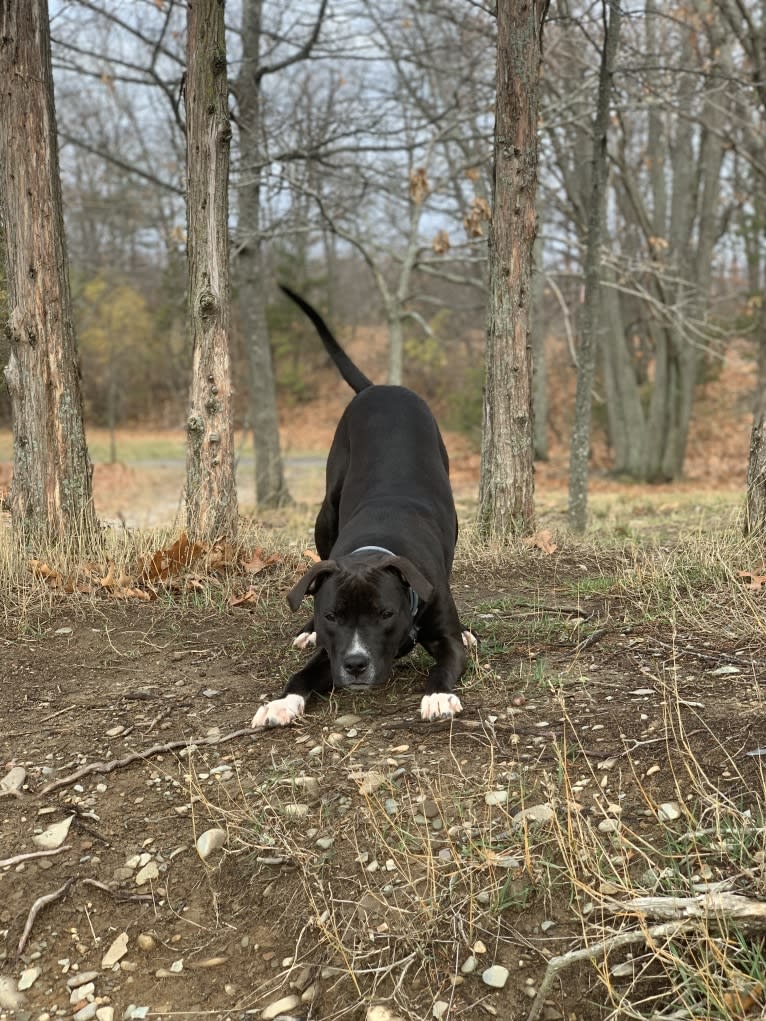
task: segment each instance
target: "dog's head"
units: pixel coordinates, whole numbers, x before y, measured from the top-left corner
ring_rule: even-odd
[[[329,658],[334,687],[370,687],[384,683],[388,677],[395,658],[407,644],[413,624],[411,589],[423,603],[431,597],[432,586],[408,559],[384,554],[362,559],[346,557],[317,563],[300,580],[288,595],[289,605],[294,612],[307,594],[314,596],[314,624],[317,648],[324,648]]]

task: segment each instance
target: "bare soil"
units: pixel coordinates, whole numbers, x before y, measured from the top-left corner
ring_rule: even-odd
[[[0,976],[17,978],[26,968],[42,969],[20,1006],[0,1011],[0,1018],[50,1018],[89,1008],[66,987],[74,972],[96,971],[92,1001],[121,1019],[132,1004],[154,1017],[243,1018],[285,995],[305,998],[283,1012],[289,1018],[365,1018],[370,1002],[392,996],[391,1014],[430,1019],[435,1001],[448,1004],[445,1018],[525,1018],[549,956],[566,951],[581,936],[580,908],[527,866],[535,833],[509,826],[510,815],[526,805],[546,802],[564,750],[574,775],[592,780],[581,811],[601,818],[609,802],[619,801],[623,823],[648,837],[657,821],[645,806],[699,793],[685,770],[693,754],[711,783],[744,807],[764,790],[756,750],[766,735],[766,641],[761,634],[745,644],[722,633],[717,641],[628,622],[615,592],[588,593],[583,577],[610,576],[610,566],[529,551],[519,571],[459,564],[454,586],[462,614],[483,642],[461,693],[466,711],[452,724],[423,725],[417,715],[425,656],[405,660],[388,686],[367,697],[348,694],[315,706],[296,727],[203,744],[247,727],[259,700],[276,692],[302,655],[289,647],[294,624],[277,597],[250,612],[62,600],[49,615],[0,636],[0,765],[26,767],[27,783],[20,795],[0,798],[0,860],[36,850],[32,836],[53,822],[73,818],[63,852],[0,869]],[[605,1016],[604,992],[585,964],[556,986],[544,1016],[586,1020]],[[193,738],[197,749],[154,752],[107,773],[91,772],[46,792],[46,787],[87,766]],[[203,862],[194,849],[198,834],[215,825],[227,830],[226,845]],[[16,950],[34,901],[72,882],[65,894],[39,912],[20,958]],[[493,991],[480,977],[491,963],[509,968],[506,988]],[[113,968],[102,968],[103,953],[125,931],[128,951]],[[506,788],[510,802],[501,810],[485,806],[485,792]],[[138,886],[139,856],[157,865],[156,876]],[[364,792],[360,779],[377,772],[386,779],[380,789]],[[459,969],[479,940],[477,971],[463,975]],[[482,840],[472,842],[464,820],[480,819]]]

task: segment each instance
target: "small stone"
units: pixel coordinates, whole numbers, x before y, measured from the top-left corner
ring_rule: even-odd
[[[384,802],[384,809],[387,815],[394,816],[398,813],[399,809],[399,805],[395,798],[387,798]]]
[[[198,838],[195,845],[199,857],[203,860],[207,859],[214,851],[224,846],[227,838],[225,830],[218,828],[212,828],[202,833]]]
[[[381,1004],[377,1004],[369,1007],[365,1016],[365,1021],[403,1021],[399,1015],[395,1015],[385,1006]]]
[[[362,718],[357,715],[351,714],[346,714],[337,718],[335,722],[337,726],[344,728],[349,727],[353,727],[362,722]]]
[[[83,1000],[86,1000],[93,997],[95,990],[95,986],[93,982],[89,982],[72,990],[70,996],[70,1004],[74,1005]]]
[[[262,1011],[261,1016],[262,1021],[272,1021],[279,1015],[287,1012],[299,1006],[301,1001],[299,996],[291,994],[266,1006]]]
[[[603,833],[614,833],[619,831],[621,824],[618,819],[602,819],[597,826],[598,830]]]
[[[305,989],[301,995],[301,1003],[309,1003],[313,1001],[316,995],[316,986],[312,984]]]
[[[288,817],[298,819],[305,818],[309,813],[309,805],[304,803],[292,803],[284,806],[284,814]]]
[[[370,770],[365,776],[360,785],[359,792],[364,795],[368,795],[374,792],[387,783],[387,778],[381,772],[374,770]]]
[[[316,840],[316,846],[323,850],[329,850],[333,846],[334,842],[334,837],[322,837]]]
[[[26,771],[22,766],[17,766],[10,769],[0,780],[0,794],[16,793],[21,789],[26,779]]]
[[[516,813],[512,820],[512,826],[516,829],[520,828],[525,824],[544,824],[552,821],[555,814],[551,804],[546,803],[537,805],[531,806]]]
[[[137,947],[144,952],[151,952],[156,946],[156,941],[149,933],[140,933],[137,937]]]
[[[91,1019],[95,1018],[98,1007],[95,1001],[87,1004],[82,1008],[73,1014],[73,1021],[91,1021]]]
[[[11,1011],[16,1011],[25,998],[18,992],[16,983],[13,978],[5,976],[0,976],[0,1009]]]
[[[468,974],[472,974],[476,969],[478,965],[478,960],[476,956],[470,955],[463,963],[460,968],[461,973],[465,975]]]
[[[21,974],[18,983],[17,988],[20,992],[30,988],[41,974],[41,967],[32,967],[24,970]]]
[[[113,870],[113,879],[119,882],[132,878],[134,870],[126,866],[118,867]]]
[[[159,878],[159,869],[156,861],[152,860],[145,865],[137,874],[135,880],[137,886],[145,885],[148,882]]]
[[[670,822],[679,818],[681,814],[681,809],[679,803],[674,801],[661,804],[658,809],[657,814],[659,821],[664,822]]]
[[[101,964],[102,969],[107,970],[111,969],[127,952],[128,942],[129,938],[127,933],[123,931],[114,941],[103,957]]]
[[[540,925],[541,931],[545,933],[554,927],[556,923],[551,920],[544,920]]]
[[[425,817],[430,820],[437,819],[440,814],[439,806],[432,800],[425,800],[421,807],[422,812]],[[440,1003],[444,1001],[436,1001]]]
[[[117,725],[105,731],[108,737],[116,737],[120,735],[125,731],[125,727],[121,725]]]
[[[100,973],[96,971],[87,971],[83,972],[76,972],[69,976],[66,984],[69,989],[74,989],[79,987],[79,986],[93,982],[98,978]]]
[[[114,1008],[111,1006],[102,1006],[97,1009],[96,1016],[97,1021],[113,1021],[114,1017]]]
[[[504,988],[509,976],[508,969],[500,965],[494,965],[482,972],[482,981],[487,985],[493,988]]]
[[[489,806],[499,806],[507,803],[508,799],[508,790],[493,790],[485,794],[484,799],[485,804]]]
[[[441,1000],[436,1000],[432,1006],[432,1016],[439,1021],[445,1016],[449,1008],[449,1002]]]
[[[53,635],[62,635],[60,636],[71,635],[73,632],[73,628],[70,626],[63,626],[53,631]]]
[[[479,955],[483,954],[487,952],[487,948],[483,941],[477,939],[474,944],[472,950],[475,955]]]
[[[63,844],[68,834],[74,816],[69,816],[68,818],[52,825],[39,834],[33,835],[32,840],[35,845],[45,850],[56,849]]]

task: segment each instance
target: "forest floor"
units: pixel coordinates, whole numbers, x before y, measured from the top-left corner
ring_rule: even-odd
[[[559,442],[537,475],[541,531],[531,544],[486,549],[473,539],[471,524],[478,458],[462,438],[448,437],[463,528],[453,586],[463,620],[480,638],[461,690],[464,712],[451,723],[423,724],[417,714],[427,656],[416,653],[399,664],[388,686],[367,697],[348,693],[311,706],[299,725],[278,731],[250,732],[252,713],[301,662],[283,595],[305,567],[333,414],[296,412],[284,432],[295,507],[247,523],[239,550],[208,551],[172,564],[183,463],[182,435],[121,434],[122,464],[96,468],[98,513],[114,522],[101,563],[77,562],[76,550],[31,566],[14,552],[4,521],[0,559],[0,1019],[261,1018],[369,1021],[480,1018],[588,1021],[605,1018],[744,1019],[766,1016],[766,954],[763,943],[766,890],[766,622],[763,550],[739,538],[749,418],[725,382],[701,398],[725,405],[730,416],[715,428],[710,408],[693,439],[688,479],[674,487],[629,486],[607,477],[596,451],[589,536],[576,541],[564,531],[566,470]],[[194,844],[208,830],[219,831],[204,859]],[[552,961],[568,954],[553,982],[545,983]]]

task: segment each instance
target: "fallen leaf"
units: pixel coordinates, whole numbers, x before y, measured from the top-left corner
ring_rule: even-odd
[[[749,578],[751,582],[746,586],[749,590],[756,591],[760,591],[766,582],[766,575],[757,573],[756,571],[739,571],[738,574],[742,579]],[[763,571],[763,568],[758,569]]]
[[[49,566],[47,562],[39,560],[29,560],[29,566],[34,576],[44,579],[50,587],[57,588],[61,586],[62,580],[60,573]]]
[[[229,600],[229,607],[235,607],[252,605],[256,605],[258,601],[260,593],[256,592],[254,589],[250,588],[247,592],[239,596],[232,595]]]
[[[260,548],[254,550],[249,560],[242,564],[243,569],[251,574],[256,574],[271,566],[281,562],[282,558],[279,554],[275,553],[265,558],[263,556],[263,550]]]
[[[537,548],[547,555],[553,554],[557,548],[557,544],[552,541],[551,533],[549,529],[544,529],[537,532],[533,535],[525,539],[525,544],[531,548]]]
[[[305,556],[314,563],[317,563],[321,561],[321,557],[315,552],[309,549],[305,549],[303,555]]]

